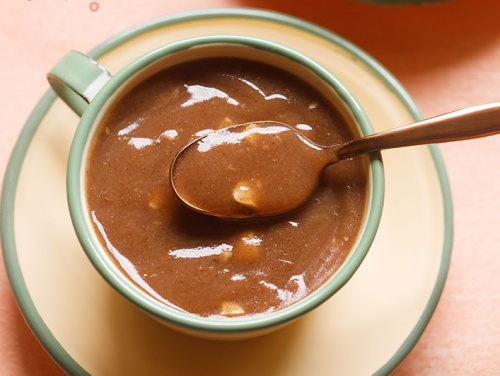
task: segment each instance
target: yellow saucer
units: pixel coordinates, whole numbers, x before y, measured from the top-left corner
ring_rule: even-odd
[[[171,331],[140,312],[105,283],[88,261],[75,236],[66,205],[65,178],[69,146],[79,118],[49,91],[38,104],[20,135],[7,170],[2,197],[2,240],[5,261],[11,284],[24,316],[43,346],[66,372],[74,374],[111,375],[305,375],[354,375],[387,374],[406,356],[422,334],[439,300],[449,266],[452,238],[452,211],[450,194],[445,170],[437,147],[414,147],[383,152],[386,175],[386,198],[381,224],[374,244],[362,266],[346,286],[328,302],[304,318],[284,329],[264,337],[246,341],[226,343],[196,339]],[[102,44],[90,53],[113,73],[144,53],[166,43],[190,36],[224,33],[263,37],[292,47],[314,58],[337,75],[362,103],[376,131],[406,124],[419,117],[419,113],[410,97],[391,75],[369,56],[340,37],[309,23],[277,13],[245,9],[214,9],[166,16],[128,30]]]

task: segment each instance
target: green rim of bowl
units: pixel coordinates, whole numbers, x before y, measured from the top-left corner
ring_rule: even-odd
[[[291,306],[269,314],[247,318],[225,320],[206,318],[183,312],[167,306],[143,292],[117,269],[112,260],[101,251],[102,247],[89,226],[88,214],[81,199],[85,196],[84,182],[87,139],[102,108],[113,94],[131,77],[163,57],[201,45],[227,44],[242,45],[259,50],[275,53],[308,68],[334,89],[350,110],[364,135],[373,134],[373,129],[364,111],[349,90],[330,72],[308,57],[290,48],[275,42],[253,37],[226,35],[209,35],[180,40],[166,45],[147,53],[119,71],[100,91],[85,111],[75,134],[69,157],[67,176],[67,183],[70,213],[80,241],[88,257],[100,273],[113,287],[134,304],[161,320],[191,330],[209,333],[238,333],[256,331],[284,324],[297,318],[321,304],[341,288],[357,270],[367,253],[374,239],[381,218],[384,193],[384,179],[381,159],[378,152],[371,157],[371,201],[365,230],[347,262],[342,267],[331,279],[315,292]]]
[[[54,103],[56,96],[50,89],[41,99],[35,107],[22,130],[13,150],[4,178],[0,208],[3,255],[9,280],[22,313],[38,340],[60,367],[70,374],[89,374],[61,345],[50,331],[34,305],[22,274],[17,253],[13,218],[17,185],[24,160],[32,139],[42,119]],[[395,78],[381,65],[369,55],[351,43],[328,30],[307,21],[277,12],[246,8],[214,8],[176,13],[157,18],[130,28],[105,41],[90,51],[89,55],[96,59],[124,43],[149,31],[170,25],[180,24],[189,21],[216,18],[234,17],[263,20],[282,24],[304,30],[346,50],[362,62],[383,81],[401,101],[416,120],[422,118],[420,111],[407,92]],[[444,214],[444,239],[442,247],[441,261],[437,278],[429,300],[415,326],[396,352],[375,374],[380,375],[389,374],[408,354],[415,345],[425,329],[436,307],[443,290],[450,264],[453,235],[453,210],[449,183],[445,167],[439,149],[434,145],[429,146],[441,186]]]

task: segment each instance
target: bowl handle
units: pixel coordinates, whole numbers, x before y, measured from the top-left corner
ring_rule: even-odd
[[[47,75],[47,78],[52,88],[63,101],[80,116],[81,116],[89,104],[100,90],[109,80],[112,76],[106,69],[90,57],[79,52],[75,51],[70,51],[57,63]]]

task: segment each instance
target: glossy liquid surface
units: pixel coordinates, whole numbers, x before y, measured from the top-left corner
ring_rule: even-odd
[[[321,144],[335,144],[354,138],[354,133],[327,101],[306,84],[287,73],[259,63],[232,59],[211,59],[170,68],[153,76],[130,91],[102,122],[90,153],[87,177],[87,200],[95,228],[110,256],[136,284],[160,301],[196,315],[225,318],[260,314],[283,308],[299,300],[324,283],[343,262],[357,238],[366,204],[368,163],[366,158],[345,160],[326,170],[316,192],[300,210],[286,216],[259,223],[241,223],[217,219],[194,212],[180,203],[169,185],[169,169],[173,158],[185,145],[207,132],[234,124],[263,120],[276,120],[295,126],[309,138]]]

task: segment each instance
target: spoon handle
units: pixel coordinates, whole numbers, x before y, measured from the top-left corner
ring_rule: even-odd
[[[353,140],[340,146],[337,150],[338,160],[352,157],[364,153],[407,146],[449,142],[483,137],[500,133],[500,102],[467,108],[441,115],[389,130]]]

